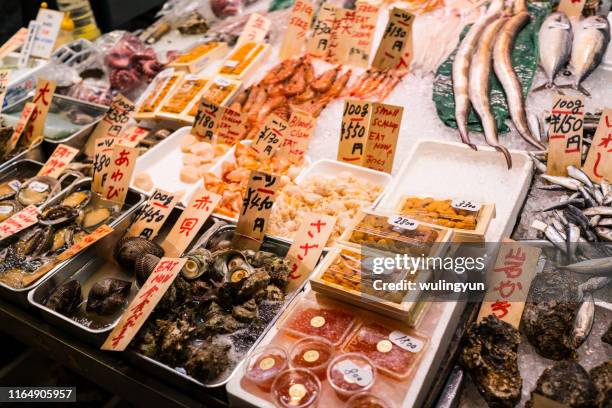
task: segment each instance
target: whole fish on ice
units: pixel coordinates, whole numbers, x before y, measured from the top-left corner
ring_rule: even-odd
[[[539,43],[540,65],[543,69],[545,73],[547,82],[539,87],[533,89],[534,92],[545,88],[557,88],[554,80],[556,76],[567,64],[571,57],[573,35],[571,24],[568,17],[562,12],[554,12],[547,17],[542,24],[539,33]]]

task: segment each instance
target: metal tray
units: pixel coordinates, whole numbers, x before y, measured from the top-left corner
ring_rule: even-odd
[[[33,146],[29,149],[21,152],[11,157],[7,158],[4,162],[0,163],[0,172],[20,161],[25,160],[33,161],[38,162],[45,162],[48,156],[45,152],[43,148],[43,142],[41,141]]]
[[[93,344],[99,346],[103,343],[121,318],[122,310],[108,317],[98,316],[94,314],[88,314],[81,309],[77,316],[84,319],[79,321],[47,308],[44,304],[55,289],[69,279],[75,279],[79,281],[83,290],[83,295],[85,299],[92,284],[102,279],[110,277],[133,281],[128,301],[132,299],[138,291],[138,286],[134,278],[134,272],[126,269],[117,264],[113,257],[113,251],[117,242],[130,226],[133,210],[116,221],[116,225],[113,232],[65,263],[54,273],[47,276],[37,287],[28,294],[28,300],[32,306],[40,310],[44,319],[56,326],[60,327]],[[166,235],[179,217],[181,211],[175,207],[155,241],[160,242],[162,237]],[[84,325],[85,319],[91,319],[92,325]],[[212,221],[208,221],[207,226],[212,225]],[[134,193],[142,197],[141,193]]]
[[[159,378],[169,382],[178,387],[186,390],[193,389],[193,387],[206,388],[212,388],[224,386],[236,373],[242,365],[239,361],[234,368],[233,367],[225,378],[221,379],[214,383],[205,384],[188,375],[176,370],[169,366],[154,359],[150,358],[132,350],[128,350],[127,355],[128,360]],[[258,345],[275,323],[284,310],[292,301],[297,294],[303,289],[303,285],[285,297],[285,303],[280,309],[277,314],[268,324],[262,333],[244,354],[245,358]],[[289,249],[289,244],[283,241],[270,237],[266,236],[261,249],[274,253],[281,256],[285,256]],[[211,239],[217,239],[218,235],[225,234],[233,235],[235,229],[235,225],[228,225],[219,229],[216,233],[212,235]]]
[[[41,278],[26,287],[17,289],[0,282],[0,297],[16,303],[25,307],[29,307],[28,298],[28,292],[35,288],[52,276],[66,264],[69,260],[59,264]],[[143,195],[134,191],[130,190],[127,195],[125,204],[120,215],[113,221],[109,225],[114,227],[127,217],[145,200]],[[58,202],[66,196],[72,189],[91,184],[91,178],[86,178],[75,182],[69,187],[63,190],[46,204],[42,207],[43,209]]]

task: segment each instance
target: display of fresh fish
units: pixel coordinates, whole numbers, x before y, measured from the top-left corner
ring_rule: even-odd
[[[607,180],[603,179],[602,179],[600,183],[600,185],[601,191],[604,197],[611,193],[612,191],[611,185],[610,184]]]
[[[602,218],[604,219],[600,219],[599,223],[598,221],[598,226],[607,227],[612,227],[612,218]]]
[[[581,345],[588,336],[592,328],[595,310],[595,306],[592,294],[587,292],[584,296],[581,304],[576,314],[574,322],[573,333],[574,341],[576,346]]]
[[[610,26],[608,21],[605,17],[599,16],[590,16],[579,22],[575,32],[575,37],[573,43],[570,64],[573,73],[575,77],[573,84],[569,86],[590,97],[589,93],[581,84],[597,67],[600,63],[607,48],[610,38]]]
[[[580,169],[572,165],[568,166],[567,165],[567,170],[568,176],[573,178],[579,181],[587,186],[591,188],[593,188],[593,184],[588,176]]]
[[[592,275],[608,275],[612,276],[612,257],[607,257],[605,258],[590,259],[572,264],[559,267],[563,269],[578,273]]]
[[[570,259],[574,259],[576,255],[577,248],[580,237],[580,228],[572,223],[568,223],[566,227],[566,242],[567,254]]]
[[[550,225],[545,229],[544,233],[547,239],[556,247],[561,251],[566,252],[567,250],[565,243],[565,239],[561,233],[554,226]]]
[[[578,186],[578,190],[584,198],[587,204],[592,207],[597,206],[597,203],[586,188],[582,186]]]
[[[518,132],[523,139],[535,147],[544,150],[545,146],[535,138],[530,129],[527,120],[524,104],[524,99],[520,82],[513,68],[511,56],[515,39],[518,33],[530,20],[530,14],[525,10],[521,10],[505,22],[498,35],[494,45],[493,56],[493,66],[496,75],[502,85],[507,100],[510,116]],[[517,3],[522,4],[519,0]]]
[[[493,46],[496,36],[503,25],[508,21],[508,17],[503,16],[496,19],[485,28],[471,61],[469,73],[469,99],[474,109],[480,118],[484,133],[485,140],[488,145],[501,152],[505,157],[508,168],[512,168],[512,161],[508,149],[501,145],[498,140],[497,127],[494,117],[491,110],[489,96]]]
[[[587,209],[583,211],[584,215],[589,216],[601,215],[604,216],[612,216],[612,207],[604,206],[598,206],[596,207],[592,207]]]
[[[571,204],[572,205],[579,207],[583,207],[585,204],[584,199],[568,199],[552,205],[541,210],[543,212],[545,212],[557,209],[562,209],[566,207]]]
[[[547,81],[545,84],[533,89],[534,92],[545,88],[556,88],[554,80],[556,76],[567,64],[570,58],[572,47],[572,28],[568,17],[562,12],[554,12],[547,17],[542,24],[539,33],[539,45],[540,65],[543,69],[545,73]]]
[[[559,185],[567,189],[574,191],[578,191],[578,189],[582,184],[578,181],[574,179],[568,177],[558,176],[551,176],[546,174],[542,174],[541,177],[549,182],[554,184]]]
[[[452,69],[452,74],[453,90],[455,105],[455,118],[457,126],[462,142],[468,145],[476,151],[476,146],[470,140],[467,125],[468,115],[470,110],[469,87],[469,80],[470,68],[472,61],[472,57],[484,30],[488,26],[500,16],[500,12],[492,12],[483,15],[472,25],[460,44],[455,56]]]

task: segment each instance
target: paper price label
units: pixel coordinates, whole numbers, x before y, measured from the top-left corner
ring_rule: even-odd
[[[412,45],[412,26],[415,16],[404,9],[398,8],[394,8],[389,11],[389,20],[371,66],[381,70],[395,69],[402,70],[407,70],[410,64],[410,60],[406,60],[405,53],[406,48],[411,49]]]
[[[403,115],[403,107],[378,103],[372,103],[372,114],[369,124],[367,141],[363,163],[363,166],[372,169],[389,173],[392,171],[397,141]]]
[[[151,240],[155,238],[171,212],[179,200],[178,194],[170,193],[160,189],[157,189],[142,207],[138,210],[132,223],[126,234],[128,236],[139,236]]]
[[[414,353],[420,352],[423,348],[424,342],[414,337],[408,335],[400,331],[395,330],[389,334],[389,339],[392,343],[401,348],[407,351]]]
[[[7,144],[7,154],[13,151],[19,142],[25,130],[29,125],[36,106],[33,102],[27,102],[24,106],[19,119]]]
[[[162,246],[168,255],[175,256],[180,256],[194,239],[201,228],[214,210],[221,198],[220,195],[207,191],[203,186],[193,194],[187,206],[171,230],[163,241]]]
[[[288,26],[285,32],[279,53],[280,60],[284,60],[302,54],[306,41],[306,36],[309,29],[314,11],[313,5],[307,0],[296,0],[292,9],[291,15],[289,19]]]
[[[112,137],[104,137],[96,140],[94,151],[93,172],[92,191],[102,194],[103,189],[107,179],[108,167],[109,169],[113,157],[116,138]]]
[[[27,67],[28,63],[32,50],[37,33],[41,26],[41,24],[35,20],[31,20],[29,23],[26,36],[25,41],[21,49],[20,56],[18,63],[18,68],[22,69]]]
[[[0,47],[0,59],[2,59],[7,55],[14,51],[20,47],[24,44],[27,38],[28,34],[28,28],[22,27],[6,42]]]
[[[253,13],[249,18],[237,42],[237,46],[247,42],[263,42],[271,26],[271,20],[257,13]]]
[[[231,109],[223,107],[221,117],[217,129],[216,143],[232,146],[244,137],[246,128],[246,121],[242,112],[237,112]]]
[[[63,12],[58,11],[45,8],[40,8],[36,20],[36,21],[40,23],[40,27],[37,31],[31,53],[32,56],[45,59],[49,59],[51,57],[61,26],[62,21],[64,16]]]
[[[136,147],[144,139],[149,135],[150,129],[145,128],[137,125],[132,125],[125,128],[118,137],[117,144],[128,147]]]
[[[372,4],[367,1],[357,1],[355,11],[354,26],[352,35],[349,41],[349,46],[347,60],[348,64],[366,68],[369,66],[369,62],[371,51],[371,44],[378,16],[379,9],[378,5]]]
[[[0,240],[4,239],[17,233],[37,223],[40,212],[36,206],[30,205],[18,212],[12,215],[12,216],[0,223]]]
[[[6,69],[0,69],[0,113],[1,113],[4,100],[7,89],[8,81],[10,70]]]
[[[414,220],[410,218],[399,215],[395,215],[386,219],[390,225],[403,229],[408,230],[416,230],[419,224],[418,221]]]
[[[482,205],[478,202],[468,200],[458,199],[454,199],[451,203],[451,207],[460,210],[464,210],[476,212],[479,211]]]
[[[257,137],[251,145],[250,148],[255,152],[258,159],[263,160],[271,158],[284,143],[284,136],[288,126],[287,122],[275,114],[269,115],[264,124],[260,129]]]
[[[305,112],[301,112],[294,109],[288,123],[288,129],[284,134],[284,139],[281,148],[282,154],[287,157],[293,163],[301,163],[306,152],[307,151],[310,139],[316,127],[316,118]]]
[[[368,366],[364,367],[359,366],[353,362],[349,360],[344,360],[340,362],[336,366],[344,375],[344,380],[349,383],[356,383],[362,387],[366,387],[372,383],[373,379],[373,375],[371,367]]]
[[[159,262],[147,280],[138,292],[133,299],[117,325],[109,335],[101,348],[102,350],[117,351],[124,351],[173,282],[186,262],[187,258],[174,258],[164,257]]]
[[[76,156],[79,152],[79,150],[64,144],[59,144],[37,175],[42,176],[47,176],[55,178],[58,178],[68,165]]]
[[[109,234],[113,231],[113,228],[105,224],[100,226],[94,231],[81,239],[57,257],[57,261],[60,262],[71,258],[83,250]]]
[[[308,277],[314,268],[334,228],[337,218],[322,214],[308,213],[304,216],[293,242],[286,256],[291,262],[290,270],[292,271],[289,278],[288,290],[296,289],[300,286],[304,279]]]
[[[32,102],[36,105],[32,113],[31,122],[28,128],[26,129],[24,141],[26,146],[31,146],[35,144],[43,138],[44,129],[47,115],[53,98],[56,87],[56,82],[38,78],[36,91]]]
[[[362,164],[368,137],[367,136],[369,126],[372,112],[372,103],[365,101],[346,99],[342,119],[340,139],[338,150],[337,160],[357,165]]]
[[[101,194],[103,199],[122,205],[128,192],[131,179],[140,151],[136,148],[116,145],[113,148],[113,153],[111,161],[106,173],[106,178],[102,183],[102,187]]]
[[[557,176],[567,176],[567,166],[572,165],[580,168],[581,164],[581,155],[583,128],[584,112],[584,96],[565,96],[557,94],[553,98],[553,104],[550,123],[547,168],[547,174]]]
[[[599,123],[585,162],[582,168],[593,181],[598,182],[604,179],[612,182],[612,108],[606,108],[602,113]]]
[[[336,14],[336,7],[330,3],[323,3],[320,8],[310,36],[307,41],[307,53],[318,58],[327,58],[332,34],[332,30],[335,24]]]
[[[116,94],[110,107],[102,119],[98,124],[90,136],[84,149],[86,156],[93,156],[95,144],[98,139],[108,137],[119,137],[125,128],[128,122],[133,116],[135,109],[135,105],[127,98],[121,94]]]
[[[219,106],[206,100],[207,99],[202,98],[199,105],[192,128],[191,134],[201,141],[205,141],[212,143],[222,112]]]
[[[357,14],[356,10],[341,8],[336,8],[336,14],[327,61],[336,64],[341,64],[348,63],[349,59],[349,53],[353,45],[356,41],[355,36],[357,28]]]

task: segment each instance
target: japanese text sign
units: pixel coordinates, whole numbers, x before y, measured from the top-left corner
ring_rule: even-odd
[[[586,0],[560,0],[559,4],[557,8],[557,11],[565,13],[568,17],[578,17],[582,15],[582,11],[585,5]]]
[[[311,34],[307,41],[307,53],[318,58],[326,58],[328,55],[330,43],[331,42],[332,30],[334,27],[336,16],[336,7],[330,3],[323,3],[320,8],[317,17],[312,28]]]
[[[96,140],[94,151],[93,172],[92,191],[102,194],[103,188],[106,182],[108,170],[111,164],[112,159],[113,159],[115,143],[117,139],[113,137],[104,137]]]
[[[12,216],[0,223],[0,240],[17,233],[37,223],[40,212],[37,207],[33,205],[31,205],[12,215]]]
[[[365,149],[368,139],[368,132],[372,111],[372,103],[365,101],[347,99],[345,100],[337,158],[337,160],[357,165],[361,164],[365,153]]]
[[[25,142],[27,146],[31,146],[43,138],[46,119],[54,94],[56,87],[56,83],[53,81],[49,81],[38,77],[36,91],[32,102],[36,105],[32,113],[31,122],[25,133]]]
[[[394,69],[407,70],[411,61],[406,59],[406,49],[411,49],[412,45],[412,26],[415,16],[405,10],[400,8],[394,8],[389,11],[390,13],[388,22],[374,59],[372,63],[372,67],[382,70]]]
[[[379,6],[372,4],[367,1],[357,1],[355,11],[354,26],[351,38],[347,61],[348,64],[368,68],[371,50],[371,44],[378,16]]]
[[[257,13],[253,13],[249,18],[237,42],[237,46],[244,43],[249,42],[263,42],[271,26],[271,20]]]
[[[0,47],[0,59],[4,58],[5,56],[14,51],[20,47],[25,43],[28,33],[28,28],[22,27],[6,42]]]
[[[612,182],[612,108],[606,108],[602,113],[599,123],[585,162],[582,168],[592,180],[598,182],[605,178],[605,179]]]
[[[306,41],[306,36],[310,27],[311,22],[314,11],[313,5],[307,0],[296,0],[293,7],[289,20],[287,29],[285,31],[284,36],[279,53],[279,58],[283,60],[302,54]]]
[[[334,228],[336,222],[336,218],[328,215],[311,213],[305,214],[291,246],[287,254],[291,264],[291,271],[289,283],[289,291],[296,289],[300,286],[303,281],[312,271],[316,265],[323,250]]]
[[[88,156],[92,156],[94,152],[95,141],[100,138],[107,137],[118,137],[122,132],[131,118],[135,110],[135,106],[131,101],[121,94],[117,94],[114,98],[112,104],[102,119],[91,134],[85,147],[85,154]]]
[[[216,143],[221,144],[225,144],[231,146],[237,142],[244,138],[246,125],[246,121],[242,112],[238,112],[228,108],[222,107],[222,111],[216,133]]]
[[[493,314],[500,319],[518,328],[531,283],[534,277],[541,249],[533,246],[526,245],[507,239],[503,239],[500,248],[494,267],[487,272],[487,292],[479,312],[478,321],[489,315]]]
[[[127,147],[116,144],[113,148],[113,155],[109,166],[103,176],[101,190],[96,192],[100,193],[103,199],[111,201],[122,205],[128,192],[131,179],[139,154],[139,150],[134,147]]]
[[[97,228],[91,233],[87,235],[74,244],[69,248],[58,256],[56,260],[60,262],[71,258],[83,250],[109,234],[113,231],[113,228],[105,224],[103,224]]]
[[[40,176],[47,176],[55,178],[58,178],[61,173],[65,170],[67,166],[76,156],[79,152],[79,149],[74,148],[64,144],[59,144],[41,169],[38,174]]]
[[[33,102],[27,102],[24,106],[19,119],[7,144],[7,153],[12,152],[17,145],[21,137],[25,130],[29,125],[34,111],[36,107]]]
[[[147,280],[138,292],[133,299],[117,325],[109,335],[101,348],[102,350],[117,351],[124,351],[173,282],[186,262],[187,258],[175,258],[163,257],[159,262]]]
[[[137,212],[131,225],[126,234],[129,236],[140,236],[150,240],[155,238],[169,215],[179,200],[179,195],[174,193],[170,193],[157,188],[147,201]]]
[[[572,165],[580,168],[581,164],[581,155],[583,128],[584,112],[584,96],[567,96],[556,94],[553,98],[549,131],[549,140],[547,166],[547,174],[555,176],[563,176],[567,175],[567,166]]]
[[[267,227],[267,221],[271,212],[276,192],[281,177],[253,170],[250,173],[249,180],[246,191],[244,195],[243,202],[236,229],[237,233],[242,236],[251,238],[255,242],[261,242]]]
[[[284,134],[284,140],[281,149],[282,154],[288,158],[293,163],[301,163],[309,144],[310,139],[316,127],[316,118],[306,112],[302,112],[298,110],[293,110],[288,123],[288,129]]]
[[[256,157],[261,160],[271,158],[284,143],[285,134],[288,128],[287,122],[275,114],[269,115],[264,124],[260,129],[256,137],[250,147],[256,154]]]
[[[31,56],[45,59],[49,59],[54,49],[54,48],[64,15],[64,13],[59,11],[43,8],[41,8],[37,16],[36,21],[40,23],[40,27],[37,31],[31,53]]]
[[[329,47],[329,51],[326,60],[331,63],[338,64],[348,63],[349,53],[355,40],[354,36],[357,29],[357,25],[356,23],[357,17],[356,10],[341,8],[337,8]]]
[[[149,135],[150,129],[145,128],[137,125],[129,125],[121,132],[118,138],[117,143],[123,146],[130,147],[135,147],[145,138]]]
[[[201,228],[214,210],[221,198],[220,195],[207,191],[203,186],[193,194],[188,204],[164,240],[162,246],[165,250],[167,255],[178,256],[182,254],[196,236]]]
[[[363,166],[372,169],[389,173],[392,171],[397,141],[399,133],[403,112],[403,107],[378,103],[372,103],[372,113],[365,152]]]
[[[27,67],[31,53],[37,33],[41,26],[41,24],[35,20],[31,20],[28,25],[27,33],[23,47],[22,45],[18,64],[18,68],[22,69]]]

